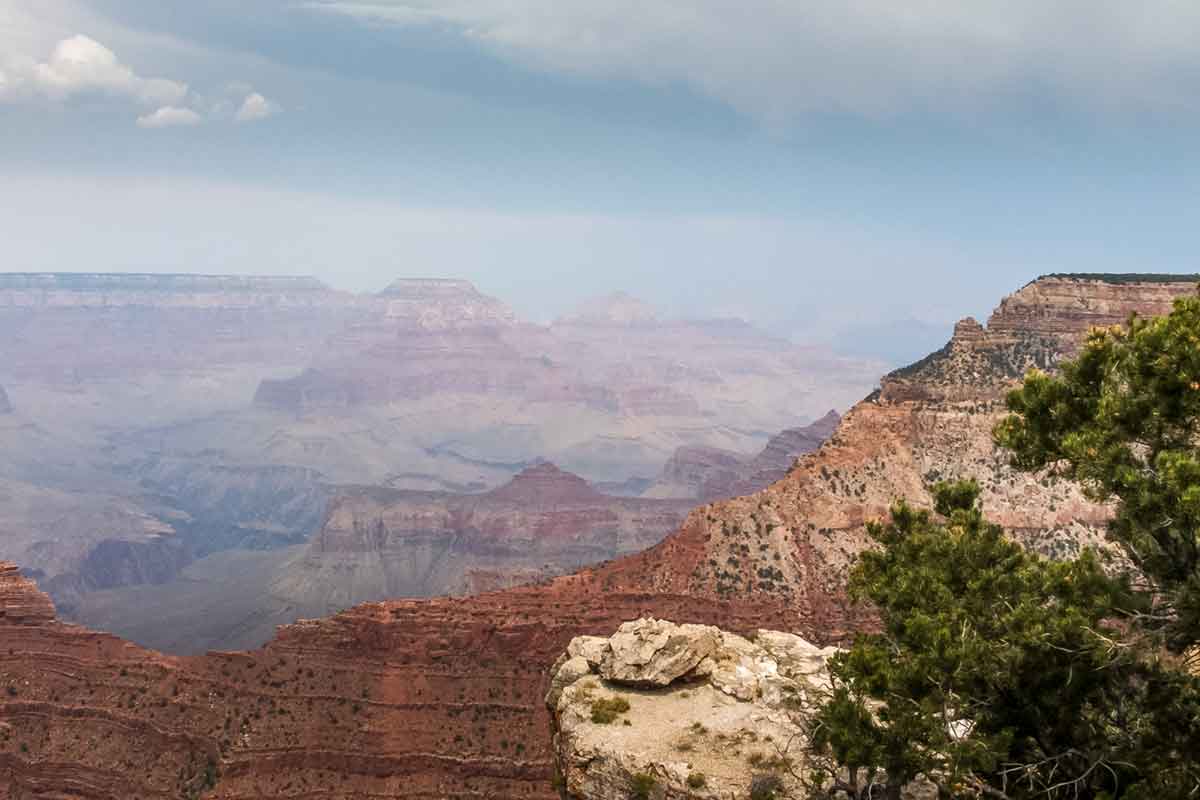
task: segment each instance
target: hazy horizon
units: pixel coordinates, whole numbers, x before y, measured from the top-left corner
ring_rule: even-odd
[[[533,320],[546,321],[590,296],[626,290],[674,316],[736,316],[807,341],[862,327],[947,327],[963,315],[985,316],[1003,295],[1045,272],[1194,272],[1196,159],[1199,12],[1165,0],[1133,6],[1114,2],[928,4],[902,13],[887,3],[750,3],[734,19],[720,3],[669,2],[650,10],[627,4],[413,0],[169,4],[132,0],[0,0],[0,202],[13,211],[0,219],[6,265],[13,270],[311,274],[341,289],[373,290],[402,275],[463,276]]]

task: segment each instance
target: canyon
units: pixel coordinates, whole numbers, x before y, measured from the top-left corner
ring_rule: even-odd
[[[832,436],[766,489],[695,508],[672,534],[646,550],[540,582],[467,597],[365,603],[330,617],[287,624],[261,649],[171,657],[57,619],[51,601],[12,565],[0,571],[0,774],[0,796],[272,798],[556,798],[550,716],[544,702],[555,661],[576,636],[610,636],[624,622],[646,616],[712,626],[737,634],[763,629],[793,633],[818,646],[840,644],[874,623],[870,612],[847,601],[844,577],[856,554],[869,545],[865,522],[884,515],[896,496],[928,505],[927,483],[940,478],[972,477],[981,483],[983,510],[1029,546],[1057,556],[1100,541],[1108,511],[1047,476],[1016,473],[991,443],[990,429],[1002,415],[1002,394],[1031,366],[1050,369],[1077,349],[1089,326],[1121,323],[1130,313],[1163,314],[1175,298],[1195,290],[1194,278],[1174,276],[1047,276],[1006,297],[984,326],[970,319],[960,322],[946,347],[911,366],[889,374],[842,418]]]
[[[373,293],[343,293],[308,277],[192,275],[0,273],[0,557],[12,560],[51,594],[62,617],[109,629],[173,652],[261,645],[277,625],[384,597],[470,592],[543,578],[648,546],[677,526],[687,508],[662,501],[644,513],[628,499],[641,495],[680,447],[718,448],[745,460],[781,430],[802,427],[831,405],[844,407],[871,388],[873,366],[786,342],[734,320],[670,320],[625,294],[599,298],[547,325],[526,322],[504,303],[462,280],[402,278]],[[484,545],[466,509],[488,501],[519,473],[549,460],[601,490],[582,507],[566,498],[557,524],[580,524],[575,542],[558,541],[553,552],[531,545],[535,519],[511,519],[510,545]],[[400,498],[444,519],[424,530],[416,522],[375,557],[358,548],[315,550],[309,545],[330,511],[370,497]],[[401,580],[390,566],[411,557],[457,566]],[[680,500],[683,496],[651,492],[650,500]]]

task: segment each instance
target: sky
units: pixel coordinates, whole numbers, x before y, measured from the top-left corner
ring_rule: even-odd
[[[1042,273],[1068,271],[1195,272],[1200,190],[1200,3],[1178,0],[666,0],[0,0],[0,254],[5,270],[218,272],[315,275],[342,289],[377,290],[398,276],[466,277],[536,321],[551,319],[592,294],[624,290],[682,316],[734,315],[805,340],[902,337],[989,312],[1001,296]]]

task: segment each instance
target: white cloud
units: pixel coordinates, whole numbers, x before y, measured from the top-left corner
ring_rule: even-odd
[[[240,122],[250,122],[262,120],[279,113],[281,109],[277,104],[269,100],[259,93],[253,92],[246,96],[235,115],[235,121]]]
[[[153,112],[138,117],[137,122],[138,127],[154,129],[158,128],[192,126],[200,123],[202,119],[198,113],[188,108],[172,106],[163,106]]]
[[[105,98],[112,103],[140,106],[146,110],[136,117],[136,124],[144,129],[195,125],[207,119],[235,120],[243,122],[263,119],[281,111],[280,107],[243,82],[230,83],[225,89],[226,97],[209,97],[191,90],[186,82],[169,78],[145,76],[122,61],[112,49],[94,38],[83,34],[47,36],[48,31],[37,26],[37,17],[6,15],[5,0],[0,0],[0,102],[62,105],[77,97]],[[45,52],[44,48],[51,50],[45,58],[31,57],[28,52]]]
[[[874,115],[920,110],[986,106],[1019,92],[1039,93],[1092,108],[1171,108],[1200,105],[1200,5],[1191,0],[984,0],[748,0],[734,5],[722,0],[442,0],[317,0],[306,7],[350,16],[371,24],[447,26],[507,57],[549,70],[639,80],[656,86],[680,82],[767,122],[787,121],[807,112],[845,112]]]
[[[0,82],[0,92],[7,95],[30,94],[57,100],[64,100],[81,93],[100,92],[131,100],[143,105],[162,105],[179,103],[188,96],[188,84],[168,79],[143,77],[119,60],[114,52],[95,40],[83,35],[76,35],[59,41],[47,61],[39,62],[29,58],[10,57],[4,80]]]

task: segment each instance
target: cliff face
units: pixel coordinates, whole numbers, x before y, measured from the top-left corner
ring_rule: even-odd
[[[392,283],[380,294],[388,317],[404,321],[411,326],[427,330],[468,327],[487,327],[516,325],[517,315],[503,303],[480,292],[469,281],[437,279],[401,279]]]
[[[169,660],[100,635],[45,620],[44,603],[32,600],[25,582],[0,594],[7,607],[44,609],[13,613],[35,622],[13,626],[0,617],[0,679],[17,687],[17,696],[0,693],[0,722],[12,732],[0,738],[0,786],[17,796],[176,797],[212,773],[214,798],[552,798],[553,753],[543,698],[550,685],[547,669],[576,635],[609,635],[623,621],[645,616],[716,625],[734,633],[764,628],[797,633],[818,644],[837,643],[872,621],[844,602],[844,570],[866,541],[862,525],[899,496],[926,503],[925,482],[940,477],[977,477],[987,513],[1033,546],[1063,553],[1096,536],[1107,515],[1069,488],[1013,473],[991,445],[990,428],[1002,413],[998,401],[1011,366],[1040,353],[1052,364],[1080,337],[1089,320],[1110,320],[1107,311],[1082,312],[1071,304],[1046,309],[1029,335],[964,324],[949,347],[932,359],[889,379],[883,392],[855,406],[821,449],[802,457],[786,477],[757,494],[696,509],[678,531],[647,551],[540,584],[469,598],[366,604],[328,619],[287,626],[263,650]],[[1116,296],[1110,283],[1075,280],[1082,296]],[[1008,352],[996,342],[1003,335],[1016,342]],[[1181,282],[1168,290],[1183,295],[1192,286]],[[1030,340],[1047,350],[1019,351]]]
[[[127,379],[150,372],[249,363],[294,363],[305,359],[351,315],[360,313],[361,301],[351,294],[334,291],[312,278],[134,274],[0,273],[0,351],[5,374],[18,379],[70,384],[96,379]]]
[[[988,330],[991,334],[1020,336],[1051,336],[1068,343],[1078,343],[1080,332],[1088,328],[1124,324],[1132,312],[1142,316],[1156,316],[1168,313],[1175,298],[1195,290],[1200,276],[1138,275],[1112,276],[1080,276],[1063,275],[1044,277],[1032,282],[1003,300],[988,320]]]
[[[0,685],[0,796],[19,798],[65,796],[111,800],[192,796],[235,799],[395,797],[408,800],[552,798],[553,757],[544,702],[548,666],[575,635],[606,633],[652,606],[678,618],[727,623],[742,631],[765,617],[783,622],[785,610],[728,606],[685,597],[653,597],[606,588],[592,577],[571,578],[485,597],[365,605],[332,618],[287,626],[269,646],[257,651],[172,659],[50,618],[46,598],[5,564],[0,585]]]
[[[186,308],[319,307],[345,306],[352,302],[350,295],[334,291],[312,277],[169,274],[66,273],[0,273],[0,307],[41,308],[64,307],[101,307],[142,306]]]
[[[443,594],[462,594],[485,587],[495,589],[543,578],[650,547],[679,526],[691,506],[688,502],[613,497],[600,494],[580,478],[546,463],[525,469],[507,484],[484,494],[470,495],[367,489],[346,491],[333,498],[324,522],[301,557],[285,565],[272,584],[272,594],[318,613],[388,597],[422,597]]]
[[[754,493],[784,477],[800,456],[815,450],[833,433],[841,419],[836,411],[831,411],[810,425],[785,430],[771,438],[761,452],[748,459],[722,449],[690,446],[678,448],[657,479],[643,494],[648,497],[670,497],[691,498],[705,502]]]

